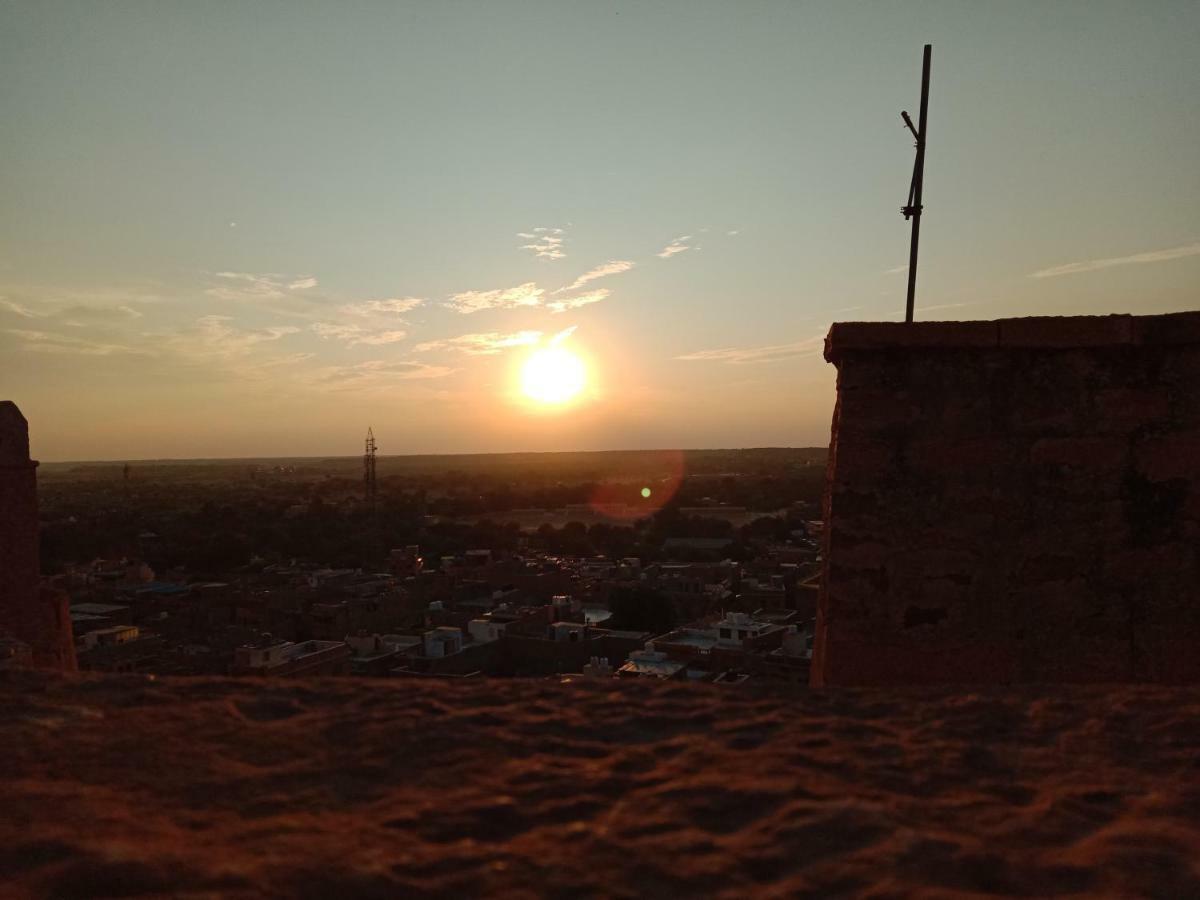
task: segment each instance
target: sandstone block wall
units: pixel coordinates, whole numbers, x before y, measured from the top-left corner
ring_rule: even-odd
[[[1015,319],[983,322],[834,324],[826,341],[826,358],[839,369],[825,499],[824,574],[811,679],[814,685],[976,682],[1200,681],[1200,312],[1169,315]]]

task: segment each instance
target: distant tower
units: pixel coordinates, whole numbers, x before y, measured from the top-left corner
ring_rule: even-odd
[[[37,462],[30,459],[27,421],[13,401],[0,401],[0,633],[16,639],[31,647],[34,665],[73,671],[76,667],[68,599],[65,594],[42,585],[40,572],[36,474]]]
[[[373,434],[373,430],[369,427],[365,443],[365,450],[363,458],[364,480],[364,491],[366,503],[373,509],[376,501],[376,440]]]

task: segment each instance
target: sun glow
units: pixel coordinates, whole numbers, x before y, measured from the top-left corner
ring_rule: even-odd
[[[587,378],[586,368],[579,356],[560,346],[550,346],[533,353],[523,365],[520,378],[521,390],[526,397],[544,405],[558,405],[566,403],[577,397],[585,386]]]

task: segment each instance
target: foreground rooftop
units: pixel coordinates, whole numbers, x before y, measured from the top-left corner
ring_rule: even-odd
[[[1200,896],[1200,688],[1165,687],[875,690],[728,687],[669,683],[492,681],[456,684],[350,680],[278,681],[91,676],[69,679],[14,671],[0,674],[0,795],[0,883],[36,896],[158,895],[243,897],[546,896],[830,896],[880,891],[889,896],[981,893]]]

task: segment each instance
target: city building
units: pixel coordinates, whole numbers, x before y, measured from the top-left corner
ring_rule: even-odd
[[[297,643],[275,639],[268,635],[263,635],[256,641],[236,649],[231,674],[284,677],[343,674],[349,671],[349,660],[352,653],[351,647],[341,641],[328,641],[310,640]]]

